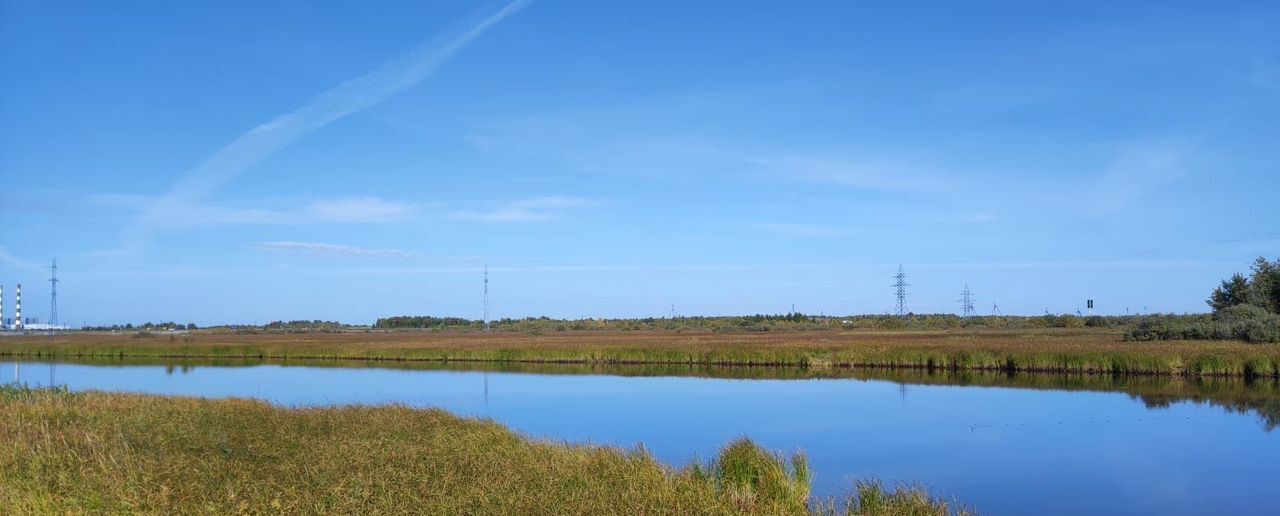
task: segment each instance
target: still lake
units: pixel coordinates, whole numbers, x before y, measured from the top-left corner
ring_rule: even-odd
[[[492,418],[529,437],[632,448],[638,444],[673,466],[712,456],[727,442],[744,434],[771,450],[806,453],[812,462],[815,495],[838,495],[862,478],[923,483],[937,493],[959,499],[986,514],[1280,514],[1280,389],[1274,381],[1206,380],[1025,375],[749,368],[542,366],[491,366],[377,362],[133,361],[97,360],[89,363],[0,362],[0,384],[16,380],[31,385],[59,385],[74,389],[211,397],[252,397],[287,406],[397,403],[421,407],[440,407],[459,415]]]

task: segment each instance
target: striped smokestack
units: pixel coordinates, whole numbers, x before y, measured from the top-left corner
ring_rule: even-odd
[[[17,284],[15,295],[15,317],[13,327],[15,330],[19,331],[23,330],[24,325],[21,310],[21,284]]]

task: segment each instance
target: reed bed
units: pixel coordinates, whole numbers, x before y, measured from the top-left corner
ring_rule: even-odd
[[[859,484],[845,500],[810,498],[810,472],[803,454],[787,457],[767,452],[748,440],[733,441],[714,460],[677,469],[661,464],[644,451],[546,442],[524,438],[491,421],[458,418],[443,411],[391,406],[352,406],[328,408],[284,408],[253,400],[218,400],[0,387],[0,505],[11,514],[337,513],[526,514],[965,514],[968,510],[933,498],[918,488],[885,489],[874,483]]]
[[[0,356],[37,358],[94,357],[331,359],[535,363],[736,365],[787,365],[811,367],[868,367],[910,369],[1201,376],[1280,377],[1280,346],[1227,341],[1124,342],[1119,331],[1094,329],[964,330],[934,331],[818,331],[748,334],[652,332],[567,332],[544,335],[509,333],[360,332],[300,334],[254,334],[202,333],[140,337],[118,334],[81,334],[11,338],[0,341]]]

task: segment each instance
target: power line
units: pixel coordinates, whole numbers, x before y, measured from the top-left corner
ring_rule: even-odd
[[[906,316],[908,312],[906,302],[907,292],[906,287],[911,286],[905,281],[907,277],[904,272],[902,265],[900,263],[897,274],[893,276],[896,281],[892,286],[896,289],[896,304],[895,315],[901,317]]]

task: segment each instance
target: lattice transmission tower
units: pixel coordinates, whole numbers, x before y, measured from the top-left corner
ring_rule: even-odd
[[[967,283],[966,283],[961,293],[961,298],[959,301],[962,306],[962,317],[967,318],[974,316],[976,313],[974,307],[974,300],[972,296],[972,293]]]
[[[59,281],[56,275],[57,270],[56,259],[52,261],[51,269],[51,277],[49,280],[51,284],[51,307],[49,323],[51,327],[55,327],[58,325],[57,302],[57,291],[56,286]]]
[[[487,264],[484,265],[483,284],[483,315],[484,329],[486,332],[490,330],[489,309],[489,282]]]
[[[897,274],[893,276],[896,281],[892,286],[895,287],[896,297],[896,302],[895,315],[901,317],[907,316],[908,312],[906,303],[907,291],[907,287],[910,286],[906,281],[907,276],[905,274],[902,266],[900,263]]]

